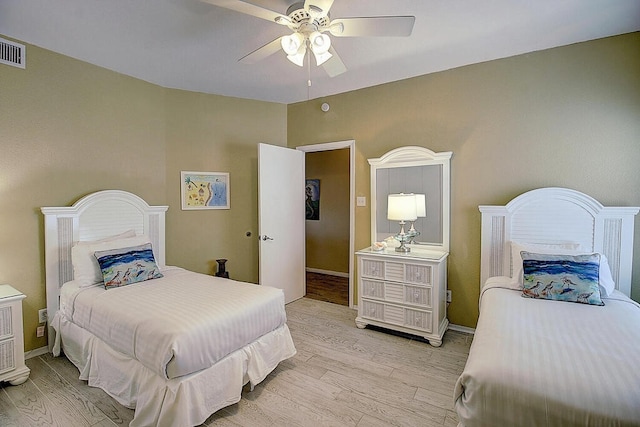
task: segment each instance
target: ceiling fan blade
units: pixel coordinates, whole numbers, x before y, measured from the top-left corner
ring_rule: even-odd
[[[335,0],[305,0],[304,7],[305,10],[309,10],[311,6],[321,10],[318,16],[322,17],[328,15],[330,9],[334,1]]]
[[[252,52],[239,59],[239,62],[246,64],[253,64],[260,61],[273,54],[281,50],[281,37],[280,37],[266,44]]]
[[[390,16],[388,17],[371,17],[349,18],[338,19],[332,20],[329,28],[332,35],[340,37],[374,36],[389,37],[398,36],[398,37],[411,35],[415,20],[415,16]]]
[[[347,71],[347,69],[345,65],[333,47],[328,50],[333,55],[330,59],[323,63],[322,66],[330,77],[334,77],[343,73]]]
[[[289,21],[288,17],[276,12],[239,0],[202,0],[202,1],[224,8],[263,19],[273,22],[284,24],[284,21]]]

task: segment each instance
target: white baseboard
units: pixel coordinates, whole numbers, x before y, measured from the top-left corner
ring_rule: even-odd
[[[448,329],[460,332],[471,334],[473,335],[475,333],[475,329],[459,325],[452,324],[450,323],[448,327]]]
[[[311,267],[306,267],[306,271],[309,272],[323,274],[335,276],[348,278],[349,274],[348,273],[338,272],[320,269],[310,268]]]
[[[25,360],[45,354],[49,351],[48,346],[44,346],[44,347],[37,348],[33,350],[28,351],[24,353]]]

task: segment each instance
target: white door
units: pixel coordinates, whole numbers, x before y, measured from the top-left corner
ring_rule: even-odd
[[[261,143],[258,149],[258,180],[259,254],[259,284],[283,289],[286,303],[302,298],[306,292],[305,267],[305,200],[304,153],[300,151]]]

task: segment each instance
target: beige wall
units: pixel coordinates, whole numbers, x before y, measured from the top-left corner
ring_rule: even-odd
[[[334,150],[305,153],[305,171],[307,179],[320,179],[320,220],[306,220],[306,268],[325,270],[330,272],[349,273],[349,149]]]
[[[558,185],[583,191],[610,205],[640,205],[640,77],[640,34],[636,33],[476,65],[290,106],[165,89],[29,45],[26,70],[0,65],[0,283],[9,283],[26,294],[24,319],[27,351],[46,345],[44,338],[36,338],[37,310],[45,306],[43,238],[41,206],[68,205],[87,193],[111,187],[134,192],[153,204],[169,204],[167,262],[203,272],[213,272],[215,259],[226,256],[231,276],[240,280],[257,281],[256,227],[257,142],[291,146],[356,139],[356,194],[369,196],[369,169],[366,159],[403,145],[419,144],[436,151],[452,151],[452,241],[449,277],[454,301],[449,310],[452,323],[476,326],[479,266],[479,204],[503,204],[521,192],[541,186]],[[231,180],[231,211],[180,211],[179,184],[180,170],[229,171]],[[369,245],[369,207],[356,209],[356,248]],[[636,220],[633,297],[640,300],[640,219]],[[332,110],[322,113],[320,103],[329,101]]]
[[[585,192],[606,205],[640,206],[640,54],[640,32],[470,66],[288,106],[288,146],[293,146],[351,139],[356,140],[356,196],[369,196],[369,169],[366,159],[379,156],[391,149],[406,145],[420,145],[435,151],[453,151],[452,178],[451,254],[449,260],[449,286],[454,296],[448,315],[453,324],[475,327],[478,313],[480,237],[479,204],[504,204],[522,192],[539,187],[562,186]],[[369,245],[369,207],[357,207],[356,212],[356,250]],[[633,298],[640,301],[640,218],[636,218]],[[322,102],[328,102],[332,108],[325,114],[319,109]]]
[[[241,280],[257,281],[256,207],[257,193],[257,142],[266,142],[278,145],[286,144],[286,105],[246,100],[166,89],[27,44],[27,69],[0,65],[0,283],[9,283],[27,295],[24,304],[25,348],[30,350],[47,345],[45,338],[36,338],[37,310],[45,307],[43,220],[39,210],[40,206],[64,206],[91,192],[104,189],[121,189],[137,194],[152,204],[168,204],[167,225],[167,263],[206,273],[214,271],[215,258],[227,257],[230,275]],[[231,174],[231,211],[180,211],[180,170],[225,171]],[[244,237],[245,231],[253,231],[253,238]]]
[[[226,268],[233,279],[258,283],[257,158],[257,144],[261,142],[282,146],[286,146],[286,105],[172,90],[167,93],[167,134],[166,200],[171,207],[167,215],[167,258],[169,263],[203,273],[212,273],[216,271],[216,258],[227,258]],[[181,211],[180,206],[180,170],[230,172],[230,210]],[[245,235],[248,230],[252,233],[251,238]]]

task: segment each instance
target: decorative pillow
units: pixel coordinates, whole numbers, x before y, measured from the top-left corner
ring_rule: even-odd
[[[511,255],[512,277],[516,279],[520,283],[522,283],[522,258],[520,254],[523,251],[548,254],[569,254],[573,255],[578,253],[580,245],[577,243],[566,242],[562,243],[521,243],[514,241],[510,241],[511,251]]]
[[[100,267],[94,255],[95,251],[100,251],[119,248],[128,247],[149,243],[150,241],[149,237],[144,235],[134,237],[107,241],[89,244],[76,244],[72,249],[71,254],[74,273],[74,279],[78,282],[80,287],[86,287],[102,283],[103,277]]]
[[[573,243],[543,244],[525,244],[512,241],[511,243],[512,277],[515,283],[523,284],[523,269],[522,258],[520,252],[524,251],[542,254],[569,255],[587,255],[593,253],[579,250],[579,244]],[[615,288],[615,283],[606,256],[600,253],[599,282],[601,297],[607,297],[612,294]]]
[[[94,254],[100,266],[103,277],[105,289],[109,289],[144,281],[163,277],[159,270],[153,255],[151,244],[147,243],[139,246],[98,251]]]
[[[523,251],[521,255],[523,260],[524,282],[522,297],[556,300],[603,306],[598,284],[599,276],[600,254],[582,255],[566,255],[540,254]]]

